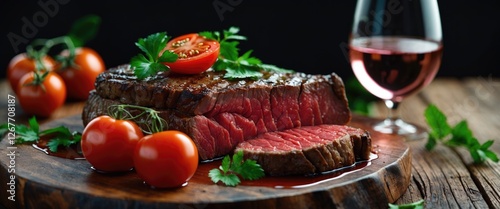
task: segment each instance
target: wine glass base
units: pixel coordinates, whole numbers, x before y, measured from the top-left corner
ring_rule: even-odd
[[[423,139],[427,137],[427,131],[425,128],[412,124],[406,122],[400,119],[386,119],[382,121],[377,123],[373,126],[373,129],[378,132],[386,134],[393,134],[402,136],[405,140],[419,140]]]

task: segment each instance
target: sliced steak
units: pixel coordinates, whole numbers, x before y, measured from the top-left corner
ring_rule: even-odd
[[[309,126],[325,124],[347,124],[351,117],[342,80],[336,74],[324,75],[310,75],[302,73],[275,74],[267,73],[260,80],[250,80],[232,81],[223,78],[223,74],[219,72],[209,71],[196,75],[182,75],[165,72],[144,80],[137,80],[132,71],[128,65],[122,65],[100,74],[96,80],[96,90],[92,92],[84,108],[82,115],[84,125],[94,118],[107,113],[107,107],[113,104],[128,104],[144,106],[158,110],[161,116],[169,122],[169,128],[180,130],[192,137],[198,147],[200,157],[203,161],[228,154],[241,142],[253,138],[262,133],[284,130],[302,126]]]
[[[235,152],[239,151],[243,151],[245,158],[256,160],[263,168],[266,174],[273,176],[294,175],[310,175],[332,170],[338,168],[352,165],[357,161],[365,160],[369,159],[371,150],[371,139],[369,133],[361,129],[343,125],[319,125],[317,126],[305,126],[297,128],[274,132],[264,133],[253,139],[241,143],[236,147]]]

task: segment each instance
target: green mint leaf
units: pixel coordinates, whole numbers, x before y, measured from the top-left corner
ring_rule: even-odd
[[[97,35],[98,29],[101,23],[101,19],[99,16],[95,15],[87,15],[75,21],[70,29],[69,33],[68,31],[68,36],[72,41],[75,47],[80,47],[85,45],[88,41],[92,39]]]
[[[231,80],[236,79],[251,79],[256,80],[261,77],[262,77],[263,74],[261,72],[257,71],[248,70],[243,67],[239,66],[235,65],[237,66],[229,66],[225,69],[226,71],[226,75],[225,73],[224,78]]]
[[[497,155],[493,151],[487,150],[483,150],[484,153],[486,157],[493,161],[494,162],[498,163],[499,161],[499,159]]]
[[[238,59],[238,52],[239,50],[237,46],[238,46],[239,42],[233,41],[228,41],[230,42],[224,41],[222,42],[220,42],[220,52],[219,57],[221,57],[225,59],[232,60],[234,61]]]
[[[428,136],[428,140],[426,144],[425,143],[425,148],[430,151],[431,150],[437,145],[437,140],[433,135],[429,133]]]
[[[435,138],[439,140],[448,135],[451,131],[451,129],[447,122],[447,118],[446,117],[436,106],[431,104],[426,109],[424,113],[426,121],[431,129],[431,135],[432,133],[435,137]]]
[[[412,203],[398,205],[389,203],[389,205],[388,203],[389,209],[423,209],[424,207],[424,201],[423,199]]]
[[[488,150],[488,148],[492,146],[494,142],[494,140],[489,140],[487,141],[480,146],[480,149],[483,150]]]
[[[475,155],[474,162],[475,163],[481,163],[485,161],[486,161],[487,157],[483,150],[478,149],[474,149],[473,152],[478,154]]]
[[[247,159],[240,167],[240,171],[238,172],[244,180],[255,180],[261,178],[265,176],[264,170],[262,168],[256,161]]]
[[[468,126],[467,121],[463,120],[457,124],[452,128],[447,124],[445,115],[434,105],[429,105],[426,109],[424,114],[428,123],[431,128],[431,132],[429,134],[428,140],[425,146],[427,150],[430,150],[437,145],[437,141],[441,140],[449,134],[451,134],[450,139],[444,142],[445,145],[450,146],[460,146],[467,148],[475,164],[476,163],[481,163],[489,159],[495,162],[499,162],[498,156],[489,149],[494,141],[490,139],[481,145],[478,139],[474,137],[472,132]]]
[[[475,164],[476,163],[480,163],[484,161],[484,159],[479,152],[481,150],[475,149],[469,149],[470,154]]]
[[[464,120],[455,125],[451,132],[452,134],[452,138],[449,140],[455,142],[455,144],[460,145],[471,145],[474,143],[472,131],[470,130],[466,121]]]

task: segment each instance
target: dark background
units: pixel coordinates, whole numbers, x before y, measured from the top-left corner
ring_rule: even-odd
[[[31,41],[37,38],[48,38],[64,35],[69,29],[73,21],[87,14],[98,14],[103,20],[97,37],[86,45],[97,50],[102,56],[108,68],[128,62],[132,56],[140,52],[134,43],[137,39],[156,32],[165,31],[172,36],[208,30],[220,30],[235,26],[241,27],[240,33],[249,38],[240,44],[242,51],[253,49],[254,55],[266,63],[307,73],[328,73],[333,71],[344,77],[352,76],[351,68],[345,55],[347,40],[351,25],[355,5],[355,1],[290,1],[281,3],[259,0],[157,1],[142,0],[133,2],[83,0],[47,0],[33,1],[3,0],[0,4],[0,12],[2,24],[1,30],[0,61],[0,76],[4,77],[9,60],[16,54],[25,50],[25,44],[20,45],[17,53],[7,37],[10,32],[22,36],[23,17],[33,23],[33,17],[40,16],[43,11],[48,17],[46,23],[37,28],[36,37],[27,39]],[[499,3],[494,0],[469,1],[465,0],[439,1],[443,28],[444,46],[443,60],[438,76],[498,76],[498,66],[500,43]],[[56,3],[57,12],[52,4],[50,8],[54,11],[51,18],[38,2]],[[214,4],[227,9],[218,12]]]

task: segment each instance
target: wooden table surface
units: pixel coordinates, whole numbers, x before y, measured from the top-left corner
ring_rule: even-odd
[[[397,200],[394,204],[402,204],[414,202],[421,199],[425,199],[425,208],[500,208],[500,164],[489,161],[482,164],[474,164],[467,150],[439,145],[432,151],[427,151],[424,146],[427,140],[409,142],[412,154],[412,175],[411,182],[405,194]],[[475,137],[482,143],[493,138],[495,142],[490,149],[500,155],[500,79],[488,77],[471,77],[462,79],[452,78],[438,78],[425,88],[421,92],[406,99],[401,106],[402,119],[427,127],[423,113],[428,104],[434,104],[446,114],[450,124],[455,124],[466,118]],[[69,102],[63,107],[59,109],[50,117],[39,121],[45,122],[81,113],[84,102]],[[0,81],[0,108],[4,108],[0,113],[0,123],[5,123],[7,119],[7,98],[9,94],[13,95],[6,81]],[[387,111],[381,102],[374,105],[373,112],[373,117],[383,117]],[[17,104],[15,120],[17,124],[26,123],[28,118]],[[6,197],[2,197],[1,203],[6,202]]]

